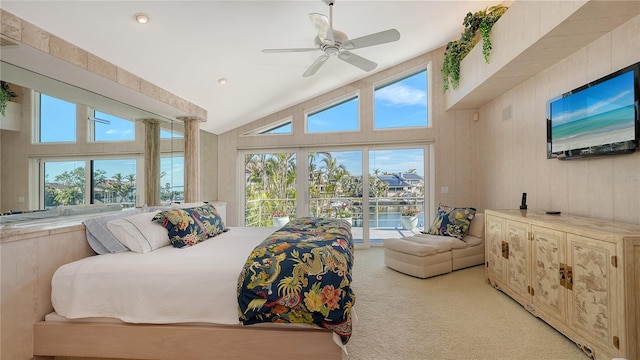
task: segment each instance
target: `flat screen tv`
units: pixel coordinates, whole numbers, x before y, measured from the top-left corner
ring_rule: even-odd
[[[596,156],[631,153],[640,146],[640,62],[639,62],[575,89],[552,99],[547,102],[547,158],[555,158],[565,160]]]

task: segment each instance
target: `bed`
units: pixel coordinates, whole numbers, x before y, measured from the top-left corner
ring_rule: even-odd
[[[34,355],[95,358],[151,359],[245,359],[276,355],[282,359],[340,359],[351,332],[352,306],[355,300],[350,288],[353,246],[349,224],[340,220],[300,219],[281,229],[237,227],[189,247],[178,249],[171,246],[162,246],[145,253],[129,251],[90,257],[59,267],[52,280],[52,301],[55,312],[46,316],[46,321],[35,323],[34,336]],[[341,284],[336,285],[344,298],[339,305],[330,299],[325,309],[315,309],[324,315],[315,314],[299,315],[307,293],[319,286],[333,272],[341,276]],[[300,283],[278,292],[278,285],[267,282],[260,271],[268,272],[269,255],[277,257],[280,262],[279,272],[284,278],[301,273],[302,259],[321,259],[328,271],[307,270],[309,277],[298,277]],[[295,289],[301,290],[306,284],[299,303],[291,302]],[[275,302],[264,295],[270,292],[280,297]],[[243,308],[242,300],[251,298],[251,306]],[[254,285],[244,293],[244,280]],[[347,310],[336,312],[338,306]],[[337,249],[335,253],[326,247]]]

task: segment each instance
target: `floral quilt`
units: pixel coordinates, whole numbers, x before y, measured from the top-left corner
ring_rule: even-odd
[[[256,247],[249,256],[239,276],[237,289],[240,322],[246,325],[263,322],[315,324],[331,330],[340,336],[343,344],[348,343],[352,330],[351,312],[356,298],[351,289],[353,257],[353,242],[350,224],[345,220],[321,218],[301,218],[292,220],[286,225],[272,234]]]

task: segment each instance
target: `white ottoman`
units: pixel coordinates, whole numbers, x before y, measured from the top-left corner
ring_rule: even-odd
[[[451,272],[453,270],[451,252],[451,246],[446,242],[435,242],[424,237],[415,236],[411,237],[384,239],[384,260],[386,266],[397,271],[413,276],[421,278],[426,278]]]

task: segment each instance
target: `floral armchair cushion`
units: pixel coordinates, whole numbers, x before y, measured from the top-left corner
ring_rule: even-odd
[[[438,235],[454,237],[463,240],[469,229],[471,221],[475,215],[476,209],[471,207],[463,208],[456,208],[450,207],[444,204],[440,203],[439,208],[433,223],[427,233],[434,235]]]
[[[191,208],[175,209],[160,212],[152,219],[161,223],[168,231],[170,241],[173,246],[177,248],[189,247],[224,232],[225,226],[220,214],[210,203],[205,205]]]

